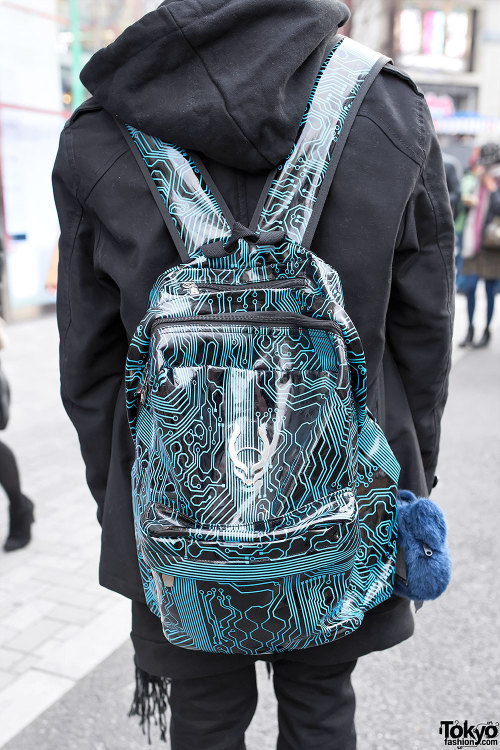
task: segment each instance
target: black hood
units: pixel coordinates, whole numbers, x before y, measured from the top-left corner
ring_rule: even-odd
[[[128,124],[187,149],[197,151],[230,166],[249,171],[268,169],[278,164],[290,151],[318,69],[338,29],[350,17],[346,5],[336,0],[169,0],[125,30],[112,44],[96,53],[81,72],[81,81],[104,108]]]

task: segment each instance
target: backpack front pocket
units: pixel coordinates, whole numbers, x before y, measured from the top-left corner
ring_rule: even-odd
[[[138,413],[137,432],[140,441],[157,454],[156,486],[149,490],[148,504],[158,501],[200,522],[233,525],[282,515],[292,508],[299,508],[353,485],[353,453],[357,434],[343,345],[331,324],[308,328],[289,326],[285,323],[260,325],[237,324],[231,320],[224,324],[218,322],[166,323],[156,329],[153,343],[155,370],[151,375],[144,402],[145,414]],[[152,486],[148,475],[147,488]]]
[[[140,544],[142,557],[151,570],[155,582],[156,598],[166,636],[171,642],[191,648],[207,650],[207,644],[215,644],[211,650],[230,653],[260,653],[272,650],[279,651],[281,642],[295,641],[302,648],[309,638],[313,646],[315,639],[328,639],[327,621],[340,604],[348,586],[359,541],[359,533],[356,501],[352,493],[342,492],[331,498],[326,505],[314,504],[301,513],[296,512],[261,523],[213,527],[199,524],[157,503],[142,514],[140,526]]]
[[[356,501],[352,493],[344,491],[324,500],[330,501],[325,505],[315,503],[301,511],[291,511],[287,515],[249,524],[223,525],[201,524],[156,502],[142,514],[140,525],[140,542],[143,555],[153,569],[173,576],[177,575],[215,581],[264,580],[273,576],[284,576],[299,572],[313,570],[332,564],[340,571],[350,571],[359,540]]]

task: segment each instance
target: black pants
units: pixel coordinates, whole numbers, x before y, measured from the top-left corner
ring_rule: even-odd
[[[327,666],[310,665],[285,658],[273,660],[274,688],[278,702],[279,733],[277,750],[355,750],[356,738],[354,725],[355,697],[350,677],[357,661]],[[170,733],[172,750],[245,750],[244,734],[251,721],[257,705],[257,691],[255,666],[251,664],[235,671],[208,677],[172,680],[170,698],[171,716]]]
[[[22,497],[19,473],[17,463],[13,452],[6,444],[0,441],[0,483],[8,497],[10,506],[17,507],[22,503]]]

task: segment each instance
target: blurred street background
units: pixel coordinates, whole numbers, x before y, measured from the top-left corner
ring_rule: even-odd
[[[79,79],[79,71],[97,49],[112,42],[125,27],[159,4],[154,0],[0,0],[0,182],[2,193],[3,245],[6,256],[5,287],[2,296],[3,315],[13,320],[33,315],[54,301],[44,287],[51,260],[58,239],[58,226],[49,180],[61,129],[65,121],[87,95]],[[452,158],[459,177],[467,168],[475,146],[500,139],[500,0],[347,0],[354,15],[342,32],[390,56],[398,66],[409,72],[426,96],[445,152]]]
[[[58,226],[49,178],[64,122],[87,95],[77,75],[94,51],[111,42],[128,25],[159,4],[154,0],[0,0],[0,250],[3,270],[0,303],[10,342],[0,359],[14,391],[9,427],[0,436],[14,451],[20,464],[24,492],[36,502],[36,518],[31,545],[0,557],[0,747],[10,750],[132,750],[148,747],[135,719],[126,719],[134,687],[128,601],[97,586],[99,535],[94,503],[87,490],[77,438],[59,400],[57,344],[53,289],[57,282],[52,262],[58,239]],[[490,346],[480,349],[458,347],[468,327],[465,296],[458,295],[450,402],[444,419],[439,484],[433,497],[445,508],[455,569],[452,584],[444,596],[418,612],[416,637],[388,652],[365,657],[355,672],[360,750],[430,750],[444,746],[438,730],[440,721],[500,722],[497,584],[500,465],[500,313],[493,318]],[[391,56],[399,67],[409,72],[426,95],[445,154],[459,182],[467,171],[477,147],[500,140],[500,0],[351,0],[352,20],[342,32]],[[260,703],[248,737],[248,750],[270,750],[275,747],[276,723],[272,682],[260,669]],[[0,489],[0,542],[8,535],[7,501]],[[486,306],[481,281],[478,288],[477,331],[484,329]]]

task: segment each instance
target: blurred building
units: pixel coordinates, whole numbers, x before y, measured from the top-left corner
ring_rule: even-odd
[[[381,49],[391,56],[399,66],[408,71],[424,92],[434,117],[436,128],[443,137],[470,138],[480,142],[500,139],[500,77],[498,73],[500,62],[500,0],[351,0],[350,4],[353,14],[351,33],[353,37],[373,47]]]
[[[58,224],[53,204],[50,177],[60,132],[65,120],[86,96],[78,74],[94,51],[111,42],[129,24],[158,5],[160,0],[0,0],[0,247],[5,256],[2,311],[15,317],[31,313],[54,301],[45,290],[45,278],[58,237]],[[347,0],[353,12],[353,18],[346,32],[368,45],[386,52],[401,66],[409,71],[425,92],[439,132],[447,139],[469,138],[481,141],[500,138],[500,0]]]
[[[85,93],[79,81],[79,72],[94,51],[109,43],[130,23],[159,4],[154,0],[0,0],[0,247],[3,257],[2,314],[12,317],[30,315],[55,301],[45,290],[45,280],[51,257],[56,245],[59,231],[52,195],[51,172],[61,130],[67,117],[84,99]]]

